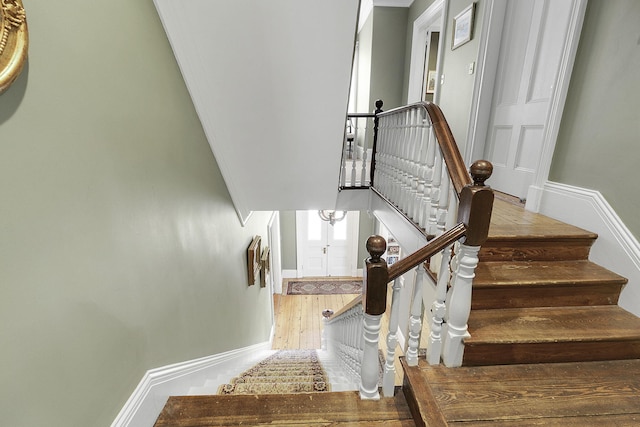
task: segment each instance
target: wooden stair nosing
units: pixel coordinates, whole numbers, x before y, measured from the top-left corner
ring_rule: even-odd
[[[465,340],[465,345],[471,345],[485,343],[494,343],[557,342],[562,341],[567,342],[584,340],[597,341],[629,340],[640,339],[640,318],[617,306],[607,306],[572,307],[507,308],[503,309],[478,310],[472,311],[468,323],[471,337]]]
[[[538,363],[625,359],[640,358],[640,319],[617,306],[594,306],[590,307],[545,307],[512,309],[478,310],[472,311],[469,321],[469,330],[471,337],[465,340],[465,348],[463,364],[467,366],[501,364]]]
[[[467,425],[485,425],[476,422],[494,421],[500,427],[503,421],[521,422],[507,425],[537,425],[527,423],[534,419],[538,420],[538,425],[547,425],[546,420],[559,417],[573,418],[583,422],[590,417],[597,417],[600,422],[613,419],[632,420],[639,416],[638,394],[640,390],[640,359],[625,361],[591,362],[475,367],[465,367],[450,369],[439,366],[419,365],[422,381],[428,383],[449,426],[463,421]],[[613,425],[589,423],[581,425]]]
[[[480,366],[495,365],[528,364],[560,363],[573,362],[627,360],[640,358],[640,340],[630,340],[626,341],[588,341],[527,343],[481,344],[469,346],[465,346],[465,352],[463,358],[463,366]]]
[[[412,416],[402,393],[396,393],[395,397],[377,401],[361,400],[358,391],[350,392],[310,393],[270,395],[230,395],[192,396],[173,396],[169,398],[154,426],[159,427],[169,426],[176,427],[208,426],[259,425],[299,425],[312,426],[329,424],[339,426],[343,424],[353,425],[361,422],[365,425],[395,425],[399,426],[412,425]]]
[[[473,289],[472,310],[483,310],[509,308],[561,307],[576,306],[617,305],[623,285],[617,284],[590,284],[586,285],[529,286],[520,288],[515,286],[502,288],[500,287]]]
[[[482,288],[502,288],[508,286],[545,286],[568,285],[597,284],[610,284],[623,285],[627,283],[627,279],[605,268],[586,260],[562,260],[558,261],[494,261],[480,262],[476,270],[473,284],[474,290]]]
[[[586,260],[564,260],[562,261],[496,261],[480,262],[476,270],[473,286],[472,310],[508,308],[613,305],[617,304],[620,293],[627,279],[598,265]]]
[[[428,383],[422,379],[420,369],[416,366],[407,366],[405,357],[400,357],[401,364],[404,372],[403,389],[404,394],[416,426],[421,427],[447,427],[448,425]]]

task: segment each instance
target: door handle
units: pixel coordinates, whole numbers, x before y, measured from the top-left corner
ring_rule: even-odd
[[[322,251],[323,249],[323,254],[326,254],[327,253],[327,249],[328,248],[324,247],[323,247]]]

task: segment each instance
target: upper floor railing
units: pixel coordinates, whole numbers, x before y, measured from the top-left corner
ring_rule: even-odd
[[[366,262],[361,308],[353,306],[327,318],[327,346],[342,346],[341,353],[350,355],[352,369],[360,372],[361,396],[369,399],[378,397],[378,347],[381,319],[387,308],[387,283],[394,282],[393,287],[383,382],[383,394],[392,395],[393,389],[395,350],[397,343],[399,294],[403,284],[402,275],[415,269],[408,326],[408,338],[405,353],[407,364],[416,366],[424,313],[423,286],[430,285],[434,291],[428,323],[429,335],[426,345],[428,362],[434,364],[442,362],[448,366],[461,366],[463,357],[464,339],[468,337],[467,322],[471,307],[471,288],[480,248],[487,238],[494,197],[492,190],[483,183],[491,176],[492,166],[488,161],[476,161],[468,172],[450,129],[439,107],[430,103],[419,103],[375,114],[378,121],[376,143],[373,151],[371,188],[411,222],[427,237],[427,245],[389,267],[382,257],[386,249],[386,241],[380,236],[371,236],[366,244],[370,255]],[[340,327],[346,321],[349,327]]]
[[[372,182],[374,170],[372,166],[376,163],[373,160],[377,142],[378,125],[377,114],[382,112],[383,101],[379,100],[376,103],[376,110],[372,113],[351,113],[347,114],[340,175],[339,190],[350,189],[364,189],[369,188]]]

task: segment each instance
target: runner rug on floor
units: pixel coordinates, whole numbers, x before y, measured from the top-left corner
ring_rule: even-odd
[[[218,390],[218,394],[228,395],[233,394],[282,394],[331,391],[324,369],[319,361],[315,350],[280,350],[231,380],[228,384],[221,385]]]
[[[360,294],[362,291],[362,279],[357,280],[348,280],[326,279],[328,280],[299,281],[291,280],[288,282],[287,295],[316,295],[339,294]]]

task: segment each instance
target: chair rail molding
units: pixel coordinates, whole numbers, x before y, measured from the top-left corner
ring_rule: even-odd
[[[622,221],[613,208],[598,191],[578,187],[554,182],[548,182],[544,185],[540,201],[540,213],[596,233],[598,237],[591,250],[591,260],[627,278],[629,282],[624,288],[620,296],[618,305],[640,317],[640,244],[637,239]]]

